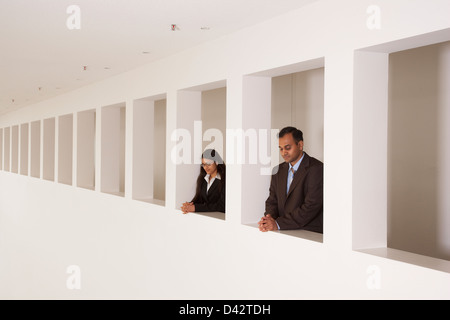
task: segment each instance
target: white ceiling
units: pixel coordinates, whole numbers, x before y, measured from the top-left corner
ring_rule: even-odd
[[[137,67],[188,48],[301,7],[318,0],[62,0],[0,0],[0,115],[25,106]],[[72,13],[67,13],[68,6],[76,4],[80,9],[80,30],[69,30],[65,22],[71,19]],[[170,30],[173,23],[179,27],[177,31]],[[206,32],[200,27],[210,27]]]

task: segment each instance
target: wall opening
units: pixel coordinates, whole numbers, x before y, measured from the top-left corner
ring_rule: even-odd
[[[11,172],[14,173],[18,173],[19,171],[19,127],[20,126],[16,125],[11,127]]]
[[[196,183],[201,171],[201,153],[207,149],[215,149],[226,164],[226,81],[224,80],[178,91],[177,116],[177,130],[172,135],[172,140],[177,141],[177,145],[176,149],[172,150],[172,160],[177,162],[176,193],[176,209],[180,209],[183,203],[191,201],[196,193]],[[225,213],[220,210],[226,211],[225,204],[225,199],[216,202],[208,209],[203,206],[197,205],[202,208],[194,213],[206,216],[225,220]]]
[[[304,138],[305,152],[323,162],[324,159],[324,67],[289,74],[272,78],[272,96],[271,119],[271,128],[280,130],[284,127],[289,126],[294,126],[302,131]],[[279,162],[284,161],[280,155]]]
[[[4,142],[3,161],[3,165],[4,171],[10,171],[10,166],[11,144],[10,127],[6,127],[8,128],[4,128]]]
[[[55,118],[44,119],[43,148],[43,179],[45,180],[54,181],[55,177]]]
[[[166,170],[166,94],[135,100],[133,104],[133,173],[132,196],[134,200],[142,201],[164,206],[165,202]]]
[[[388,164],[387,235],[387,247],[403,250],[446,260],[450,260],[450,181],[450,154],[447,150],[450,142],[450,62],[450,41],[444,43],[392,53],[389,58]]]
[[[360,50],[355,52],[354,126],[353,221],[353,249],[359,251],[444,271],[450,273],[450,202],[447,195],[450,191],[450,155],[446,149],[450,142],[450,96],[447,88],[450,81],[450,41],[430,44],[430,39],[439,39],[449,33],[440,32],[415,37]]]
[[[73,154],[73,114],[68,115],[60,116],[58,120],[58,182],[63,184],[72,185]]]
[[[0,171],[4,170],[3,169],[3,128],[0,128]]]
[[[244,112],[243,125],[244,131],[250,133],[253,129],[265,133],[267,143],[259,141],[258,148],[260,157],[264,154],[270,161],[269,165],[260,159],[256,164],[247,163],[243,164],[243,176],[242,215],[241,220],[244,225],[255,227],[265,212],[265,203],[269,195],[269,190],[273,169],[284,161],[279,154],[277,133],[286,126],[295,126],[303,132],[304,138],[304,151],[310,156],[323,162],[324,154],[324,58],[316,59],[253,74],[246,76],[243,83],[243,108]],[[323,242],[323,234],[306,230],[295,229],[293,230],[278,230],[279,233],[319,242]],[[253,116],[258,113],[258,117]],[[266,151],[262,152],[263,147]],[[268,166],[270,170],[266,170]]]
[[[23,175],[28,176],[29,160],[29,125],[30,124],[27,123],[20,125],[20,174]]]
[[[96,159],[95,155],[96,149],[96,109],[79,112],[77,115],[77,186],[86,189],[95,190],[95,163]]]
[[[125,194],[125,129],[126,107],[125,102],[113,105],[103,107],[101,111],[101,191],[107,193],[123,197]]]
[[[35,121],[31,123],[30,142],[30,177],[40,178],[41,162],[41,121]]]

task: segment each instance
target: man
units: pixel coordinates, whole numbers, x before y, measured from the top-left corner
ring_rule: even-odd
[[[286,127],[281,130],[279,134],[279,146],[280,152],[285,162],[279,165],[276,173],[272,175],[268,198],[266,202],[264,217],[259,222],[259,229],[264,232],[276,230],[291,229],[302,229],[316,232],[323,233],[323,163],[315,158],[309,156],[303,149],[303,135],[301,131],[293,127]]]

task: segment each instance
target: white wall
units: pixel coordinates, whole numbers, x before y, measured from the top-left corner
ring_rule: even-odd
[[[348,0],[345,5],[338,1],[324,0],[287,14],[123,74],[4,115],[0,118],[5,140],[11,126],[114,104],[135,99],[167,92],[166,207],[131,200],[130,189],[125,187],[125,197],[60,184],[2,171],[0,175],[0,298],[65,298],[242,299],[306,299],[323,298],[390,299],[405,298],[450,299],[450,271],[446,260],[429,260],[419,255],[413,262],[405,251],[380,250],[367,253],[355,250],[354,236],[368,234],[356,195],[369,199],[370,187],[377,188],[377,183],[356,177],[355,173],[365,173],[377,159],[370,159],[357,135],[376,142],[377,132],[370,132],[370,119],[365,119],[355,79],[364,80],[364,73],[355,68],[355,50],[383,44],[387,53],[450,39],[448,14],[450,7],[448,0],[424,1],[380,1],[381,29],[369,30],[366,25],[368,8],[374,1]],[[275,232],[265,233],[241,223],[255,220],[262,214],[269,178],[250,174],[259,172],[259,166],[227,165],[227,210],[226,221],[198,215],[181,215],[178,199],[189,200],[185,182],[192,180],[187,169],[182,175],[181,167],[171,162],[171,152],[176,143],[169,138],[177,127],[190,129],[191,120],[200,119],[200,110],[192,109],[183,97],[183,89],[226,80],[227,113],[226,126],[231,129],[255,127],[270,128],[271,88],[271,76],[257,80],[254,74],[279,68],[287,69],[282,74],[299,72],[296,66],[307,68],[308,61],[324,57],[324,132],[323,145],[325,164],[324,207],[324,233],[322,243]],[[67,290],[67,268],[70,264],[81,267],[81,290]],[[249,89],[263,86],[270,92],[261,92],[262,113],[256,107],[257,96]],[[131,186],[132,162],[125,161],[125,186]],[[276,274],[276,281],[262,282],[269,270]],[[127,117],[126,139],[130,138],[133,129]],[[126,160],[130,158],[130,141],[126,140]],[[96,143],[96,154],[101,155],[101,145]],[[384,211],[379,220],[386,220],[386,207]],[[373,279],[380,287],[372,287]],[[360,226],[360,235],[354,232]]]
[[[209,129],[216,129],[220,131],[222,135],[222,139],[218,139],[218,137],[214,137],[211,141],[203,138],[203,151],[207,148],[214,148],[221,155],[222,159],[226,159],[226,87],[216,89],[208,90],[202,92],[202,110],[201,108],[202,116],[202,129],[204,138],[206,138],[205,133],[207,133]]]
[[[386,247],[387,243],[387,176],[388,86],[388,54],[376,52],[357,51],[354,58],[355,67],[354,76],[354,105],[353,164],[353,173],[352,180],[353,186],[352,213],[352,245],[355,249],[379,247]],[[376,156],[373,152],[376,145]]]

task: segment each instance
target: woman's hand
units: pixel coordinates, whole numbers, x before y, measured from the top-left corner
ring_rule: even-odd
[[[191,202],[187,202],[183,203],[183,204],[181,208],[183,214],[186,214],[190,212],[195,212],[195,205]]]

